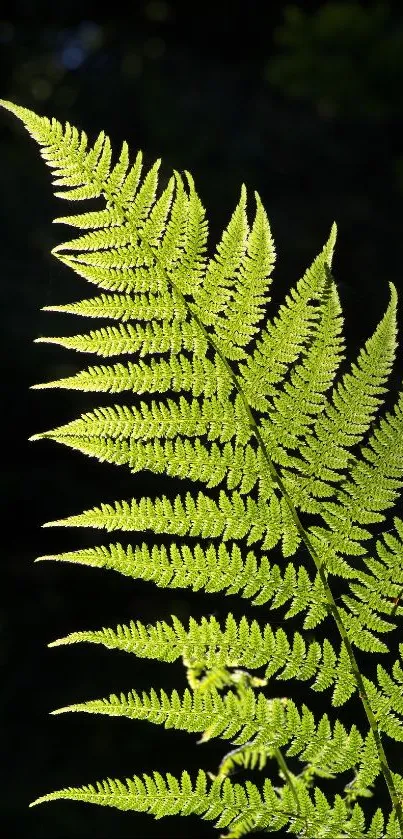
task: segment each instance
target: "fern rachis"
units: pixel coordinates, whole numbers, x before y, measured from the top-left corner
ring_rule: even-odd
[[[61,790],[34,801],[68,798],[160,815],[196,813],[237,837],[258,829],[268,832],[283,829],[300,836],[403,836],[403,776],[390,768],[384,736],[403,741],[403,643],[390,671],[379,663],[375,682],[365,674],[366,655],[389,652],[384,633],[392,633],[401,618],[403,523],[396,515],[392,530],[386,519],[403,485],[403,392],[390,412],[380,414],[396,350],[396,291],[392,285],[385,315],[346,373],[337,375],[344,360],[341,307],[330,269],[336,233],[334,225],[327,244],[272,318],[261,326],[269,296],[275,251],[267,216],[257,194],[253,222],[248,217],[246,188],[212,257],[207,257],[207,222],[191,176],[175,173],[163,190],[158,189],[159,161],[143,176],[141,154],[130,164],[127,144],[113,164],[110,141],[102,132],[91,148],[84,133],[1,100],[1,104],[21,119],[39,145],[64,199],[105,198],[105,208],[56,220],[85,231],[52,251],[56,257],[102,291],[98,295],[48,310],[113,320],[111,325],[66,338],[36,339],[117,360],[96,365],[64,379],[35,386],[110,393],[152,394],[152,400],[123,405],[105,405],[31,439],[49,438],[103,461],[199,482],[207,489],[175,496],[117,501],[47,524],[172,535],[169,547],[114,543],[41,558],[106,568],[165,587],[186,587],[241,596],[267,609],[267,623],[227,617],[223,627],[215,618],[191,619],[186,629],[179,620],[72,633],[53,645],[85,641],[163,661],[184,660],[189,687],[181,694],[152,691],[92,700],[59,709],[124,716],[201,734],[201,742],[219,736],[231,745],[212,781],[202,770],[193,781],[185,770],[180,779],[158,774]],[[267,699],[263,689],[271,677],[307,681],[314,692],[332,689],[333,709],[358,694],[362,704],[362,733],[355,723],[348,729],[287,697]],[[278,763],[280,785],[265,779],[261,789],[249,781],[234,784],[229,776],[236,766],[264,768],[269,758]],[[369,824],[357,799],[368,794],[383,775],[391,801],[387,819],[378,807]],[[293,634],[271,624],[272,610],[290,604],[284,619],[299,616],[301,629]],[[352,780],[329,801],[321,789],[321,778],[335,778],[348,770]],[[365,545],[372,536],[371,525],[386,522],[370,555]],[[333,621],[340,635],[334,647],[323,630]],[[335,599],[336,578],[344,582],[343,593]],[[270,551],[282,553],[280,566],[271,561]],[[289,768],[297,760],[302,764],[298,774]]]

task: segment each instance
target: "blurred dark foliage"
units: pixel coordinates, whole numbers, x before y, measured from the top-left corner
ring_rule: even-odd
[[[389,280],[401,288],[403,160],[402,137],[403,19],[401,3],[304,3],[297,6],[272,1],[264,12],[256,0],[241,5],[224,0],[213,5],[157,0],[133,3],[118,14],[110,5],[104,11],[88,2],[52,4],[15,1],[12,14],[0,8],[0,96],[83,128],[92,140],[102,127],[111,137],[116,150],[125,138],[133,150],[143,148],[147,162],[163,157],[163,179],[173,167],[192,171],[210,221],[211,242],[215,241],[238,199],[241,182],[260,192],[272,223],[279,256],[272,301],[274,308],[322,247],[334,218],[340,227],[334,270],[345,313],[350,358],[374,328],[387,305]],[[150,770],[214,769],[222,755],[221,744],[194,745],[196,738],[129,721],[73,715],[53,719],[46,716],[53,707],[122,690],[185,687],[182,668],[134,660],[93,647],[48,651],[45,643],[75,629],[128,622],[133,617],[149,623],[176,613],[186,623],[188,615],[246,613],[265,621],[265,612],[237,599],[162,591],[112,575],[48,563],[33,565],[35,556],[109,541],[92,532],[39,531],[38,523],[71,514],[98,503],[135,495],[183,491],[183,482],[168,483],[146,473],[136,475],[88,460],[47,442],[29,445],[28,435],[63,422],[94,405],[93,397],[67,392],[28,392],[29,384],[73,373],[83,361],[57,347],[31,346],[39,334],[61,334],[82,329],[74,319],[40,313],[40,306],[79,298],[92,290],[48,255],[52,246],[65,238],[65,229],[51,226],[52,218],[62,213],[60,201],[52,197],[50,179],[36,148],[16,120],[2,111],[0,122],[1,248],[3,333],[3,480],[2,484],[4,585],[2,611],[3,709],[6,753],[1,814],[4,837],[70,838],[217,836],[211,826],[194,819],[168,819],[159,823],[148,817],[63,802],[28,811],[28,800],[54,788]],[[348,726],[360,712],[351,702],[341,711]],[[400,383],[401,354],[390,382],[395,392]],[[302,683],[298,699],[313,706],[309,691]],[[396,761],[398,749],[393,743],[388,751]],[[268,695],[279,695],[275,682]]]
[[[403,105],[400,93],[403,81],[403,20],[398,21],[387,4],[364,5],[356,2],[328,2],[312,13],[296,5],[285,6],[284,23],[275,30],[274,41],[279,50],[273,53],[267,62],[266,75],[268,82],[291,97],[314,103],[320,114],[331,116],[357,116],[375,120],[402,114]]]

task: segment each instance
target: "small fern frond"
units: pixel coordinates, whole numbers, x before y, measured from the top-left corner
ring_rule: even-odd
[[[65,305],[44,306],[41,310],[74,314],[85,317],[89,317],[119,320],[123,322],[130,320],[143,320],[147,321],[158,320],[165,320],[172,321],[175,314],[180,312],[180,301],[168,298],[163,300],[156,292],[143,293],[139,292],[134,295],[128,294],[104,294]]]
[[[187,771],[183,772],[179,780],[169,773],[164,777],[156,771],[151,775],[135,776],[122,781],[110,778],[79,788],[70,787],[39,798],[31,806],[47,801],[66,799],[114,807],[123,811],[149,812],[157,818],[179,814],[186,815],[197,814],[208,820],[214,820],[217,828],[227,828],[228,832],[220,835],[225,839],[238,839],[247,833],[261,830],[272,832],[288,828],[298,835],[303,831],[307,839],[336,835],[342,839],[361,839],[380,836],[374,832],[384,825],[382,815],[378,809],[367,831],[361,806],[355,804],[352,812],[340,796],[336,797],[334,806],[330,805],[323,793],[316,789],[312,800],[304,786],[296,781],[298,806],[286,787],[280,792],[274,788],[269,779],[265,780],[262,792],[250,781],[246,781],[245,786],[232,783],[228,778],[209,781],[205,773],[200,769],[194,786]],[[386,836],[396,836],[392,814],[387,825]]]
[[[403,521],[395,516],[394,521],[394,528],[381,534],[382,539],[378,539],[376,545],[378,559],[365,556],[363,561],[367,567],[367,571],[357,569],[355,577],[358,582],[351,581],[349,586],[354,598],[366,603],[371,609],[382,614],[392,615],[396,614],[401,616],[403,606],[399,605],[403,592],[403,569],[401,559],[403,548]]]
[[[36,435],[32,439],[47,437],[74,447],[74,438],[94,438],[94,453],[99,438],[109,438],[113,440],[136,439],[152,439],[180,437],[199,437],[206,434],[207,440],[218,440],[224,443],[233,438],[240,445],[245,445],[252,436],[252,430],[245,419],[242,425],[241,406],[239,400],[222,404],[214,396],[203,399],[201,405],[197,399],[188,400],[182,395],[178,401],[169,399],[165,402],[140,403],[138,408],[117,405],[99,408],[92,412],[84,414],[78,419],[51,431]]]
[[[92,353],[105,357],[115,356],[125,354],[132,354],[138,350],[140,358],[150,354],[161,354],[169,351],[179,355],[182,349],[194,352],[201,356],[207,352],[207,342],[203,335],[199,334],[192,323],[182,322],[176,317],[171,324],[164,321],[162,325],[152,322],[144,327],[121,324],[119,327],[109,326],[94,330],[86,335],[81,335],[65,337],[41,337],[33,340],[37,343],[51,343],[81,352]]]
[[[217,395],[220,402],[225,402],[233,390],[234,385],[230,378],[224,375],[219,357],[212,362],[206,357],[198,358],[194,356],[191,362],[185,354],[180,353],[168,362],[164,359],[158,360],[152,359],[148,365],[142,359],[137,363],[129,362],[125,365],[120,363],[106,366],[91,367],[70,377],[31,386],[32,389],[44,389],[51,388],[72,389],[82,391],[120,393],[128,390],[136,394],[173,391],[178,392],[189,391],[195,396],[212,396]]]
[[[378,664],[377,669],[378,689],[371,681],[365,677],[365,685],[371,700],[372,707],[376,716],[379,729],[395,740],[399,741],[403,741],[403,671],[402,667],[403,659],[403,644],[399,644],[400,658],[394,662],[391,676],[382,665]]]
[[[223,631],[215,618],[204,619],[199,623],[190,618],[188,632],[176,617],[172,616],[172,626],[163,621],[146,627],[138,621],[112,629],[106,628],[96,631],[75,632],[50,644],[51,647],[82,642],[102,645],[109,649],[116,649],[134,654],[139,657],[171,662],[181,657],[186,666],[208,669],[217,665],[232,668],[244,667],[253,670],[265,666],[264,678],[268,679],[276,673],[279,679],[297,679],[305,681],[316,677],[311,689],[321,692],[334,684],[332,705],[343,705],[355,691],[356,687],[345,648],[342,644],[338,655],[326,638],[321,646],[316,640],[306,644],[299,632],[295,633],[291,645],[284,630],[280,628],[275,632],[267,624],[262,631],[256,621],[249,623],[243,617],[238,625],[231,614],[228,614]]]
[[[172,542],[169,547],[153,545],[151,549],[145,544],[123,547],[120,543],[39,557],[35,561],[54,560],[109,569],[133,578],[152,582],[161,588],[189,588],[195,591],[203,590],[208,593],[223,591],[228,595],[238,594],[251,600],[252,605],[258,606],[271,602],[271,609],[279,608],[290,601],[290,606],[284,618],[292,617],[307,609],[307,615],[304,624],[305,629],[311,628],[329,615],[318,575],[312,581],[303,565],[298,567],[293,563],[287,564],[283,572],[277,564],[271,564],[266,554],[261,555],[259,561],[253,551],[248,551],[245,557],[238,545],[234,543],[229,550],[223,542],[216,548],[212,543],[205,548],[197,543],[192,547]],[[312,611],[317,615],[316,623],[312,623]]]
[[[1,100],[1,104],[23,121],[32,137],[43,147],[41,153],[47,165],[52,169],[55,178],[52,185],[67,187],[63,191],[54,193],[59,197],[71,200],[81,200],[98,197],[109,187],[110,191],[119,196],[123,205],[131,203],[138,184],[141,172],[141,153],[128,172],[128,148],[126,143],[123,144],[119,160],[115,168],[111,170],[110,166],[111,156],[111,146],[109,138],[101,131],[92,148],[87,150],[88,140],[87,135],[66,123],[65,128],[56,120],[38,116],[26,108]]]
[[[294,490],[297,494],[298,502],[304,510],[304,497],[309,499],[307,509],[312,512],[322,511],[323,517],[332,529],[331,540],[343,552],[343,531],[339,534],[343,515],[348,514],[352,496],[342,491],[337,493],[338,505],[343,497],[350,501],[338,515],[337,528],[333,526],[332,513],[336,505],[321,499],[327,494],[316,490],[319,478],[326,488],[329,481],[339,482],[351,459],[350,449],[362,440],[375,416],[377,407],[383,402],[382,395],[386,392],[385,383],[390,373],[396,350],[396,291],[391,285],[391,300],[384,317],[361,351],[356,361],[333,390],[313,427],[312,432],[300,446],[300,454],[293,459],[293,466],[305,477],[296,484]],[[320,504],[313,505],[311,497],[320,499]],[[320,534],[325,532],[319,528],[315,532]],[[330,539],[328,530],[325,538]],[[358,538],[365,534],[360,531]]]
[[[254,352],[239,366],[241,383],[250,404],[258,411],[265,413],[271,404],[270,398],[276,395],[292,364],[297,360],[315,332],[319,315],[318,307],[322,301],[332,259],[336,236],[336,227],[334,223],[328,241],[319,255],[280,307],[278,314],[262,331]]]
[[[249,497],[245,503],[241,495],[235,491],[229,496],[221,489],[218,503],[200,491],[196,498],[188,492],[184,497],[176,496],[173,502],[165,496],[154,499],[144,497],[138,500],[117,502],[113,505],[103,504],[99,507],[65,519],[46,523],[45,527],[56,526],[90,527],[105,529],[110,532],[119,529],[125,531],[137,530],[142,531],[149,529],[156,533],[197,536],[208,539],[221,536],[223,540],[247,538],[248,545],[261,539],[263,535],[267,535],[262,547],[270,541],[271,535],[266,522],[270,514],[270,505],[259,505]]]
[[[201,322],[214,329],[214,339],[226,358],[237,360],[247,358],[243,349],[257,331],[256,323],[263,317],[275,256],[274,246],[267,217],[259,197],[255,194],[257,207],[252,229],[249,231],[246,213],[246,188],[242,187],[241,198],[216,250],[216,254],[208,264],[203,288],[198,287],[191,310],[204,312]]]
[[[382,512],[391,508],[399,495],[399,491],[403,485],[403,451],[402,444],[403,418],[403,390],[399,394],[393,410],[374,423],[366,445],[362,445],[360,449],[361,458],[353,463],[350,468],[350,476],[342,488],[342,494],[338,500],[341,508],[346,510],[346,514],[360,523],[369,523],[383,521],[385,517]]]
[[[302,440],[308,436],[315,421],[324,409],[326,401],[326,393],[331,385],[343,357],[344,342],[341,336],[342,325],[341,308],[336,289],[333,283],[329,280],[329,286],[320,310],[320,317],[310,344],[299,361],[294,364],[290,378],[282,392],[272,398],[272,405],[267,412],[268,418],[263,420],[262,425],[264,439],[274,460],[285,465],[292,464],[293,472],[285,471],[285,479],[298,505],[300,502],[298,481],[292,480],[298,463],[289,450],[298,449]],[[301,411],[295,412],[295,404],[301,404]]]
[[[226,754],[220,763],[216,777],[219,778],[225,778],[242,768],[243,769],[259,769],[261,772],[267,764],[267,761],[273,756],[273,752],[272,748],[261,743],[255,745],[249,742],[243,746],[235,748]]]
[[[115,807],[118,809],[152,813],[156,818],[178,814],[186,815],[197,814],[208,820],[214,820],[218,828],[229,828],[230,832],[224,834],[226,838],[243,836],[250,829],[270,826],[272,830],[282,827],[295,819],[295,802],[293,808],[283,810],[282,801],[268,779],[265,782],[262,796],[254,784],[247,782],[246,788],[238,784],[232,784],[229,779],[209,782],[205,773],[200,769],[193,788],[188,772],[183,772],[179,781],[169,773],[164,777],[158,772],[140,777],[127,778],[123,781],[109,779],[79,788],[67,788],[37,799],[31,806],[47,801],[66,799],[81,801]]]
[[[77,703],[54,711],[51,713],[80,712],[125,717],[136,720],[143,720],[192,733],[203,733],[199,742],[205,742],[218,737],[231,740],[234,745],[253,747],[247,754],[252,755],[262,746],[266,751],[266,755],[273,756],[276,749],[282,749],[288,757],[298,757],[299,761],[310,765],[310,771],[322,776],[332,777],[362,764],[362,756],[375,746],[371,734],[371,744],[365,743],[354,724],[348,733],[338,720],[333,731],[326,714],[316,724],[312,713],[304,704],[300,712],[292,699],[267,699],[262,693],[256,694],[252,688],[245,688],[239,696],[231,691],[222,697],[216,688],[208,690],[185,691],[182,697],[175,691],[169,696],[162,690],[159,697],[154,688],[150,694],[143,692],[141,696],[133,690],[127,695],[112,695],[108,698]],[[381,771],[378,760],[373,769],[372,782]],[[221,776],[228,773],[221,771]]]

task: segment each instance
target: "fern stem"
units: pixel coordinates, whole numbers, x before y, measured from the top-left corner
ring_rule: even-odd
[[[280,748],[274,748],[274,756],[277,761],[280,768],[290,789],[296,803],[298,816],[300,815],[300,805],[297,793],[294,786],[292,777]]]

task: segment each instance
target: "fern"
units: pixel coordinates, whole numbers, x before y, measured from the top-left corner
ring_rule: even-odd
[[[267,621],[204,618],[185,626],[178,620],[74,632],[52,645],[88,642],[166,662],[182,659],[189,686],[184,692],[154,690],[80,702],[54,712],[74,711],[140,719],[200,735],[200,743],[218,737],[230,744],[215,774],[147,775],[52,792],[33,803],[65,798],[161,816],[193,813],[212,821],[230,837],[281,830],[303,837],[403,837],[403,776],[392,770],[385,748],[385,736],[403,742],[403,643],[390,670],[377,663],[376,676],[368,677],[368,655],[389,652],[389,638],[403,612],[403,522],[395,515],[392,528],[387,518],[403,486],[403,391],[389,412],[381,412],[396,351],[396,289],[390,285],[390,302],[382,319],[351,365],[345,368],[342,311],[330,269],[337,230],[333,225],[327,244],[269,321],[265,317],[276,253],[266,213],[257,194],[251,218],[245,188],[212,257],[207,255],[207,221],[191,176],[175,172],[164,189],[158,189],[159,161],[144,174],[140,152],[131,164],[126,142],[114,164],[109,139],[101,132],[92,147],[83,132],[2,100],[1,104],[23,121],[52,171],[58,196],[70,200],[104,199],[105,208],[55,219],[85,232],[53,249],[54,256],[101,290],[94,297],[45,309],[117,322],[76,336],[36,339],[107,358],[130,357],[92,366],[64,379],[34,386],[111,393],[155,394],[149,402],[98,407],[61,427],[32,436],[32,440],[48,438],[103,461],[199,482],[197,493],[107,503],[48,524],[172,535],[168,547],[135,543],[124,548],[119,543],[38,557],[108,569],[167,588],[187,588],[240,596],[266,609]],[[314,692],[330,691],[333,709],[359,696],[363,719],[348,728],[287,697],[267,698],[264,689],[271,678],[306,682]],[[234,784],[230,777],[235,768],[264,770],[270,760],[278,765],[278,784],[266,777],[260,789],[249,780]],[[357,799],[372,795],[376,784],[385,783],[390,797],[389,813],[377,809],[370,820]],[[284,620],[299,617],[300,632],[272,626],[271,615],[284,606]],[[340,783],[332,799],[321,788],[322,778]],[[335,644],[328,639],[333,625],[339,637]],[[281,559],[277,565],[269,555],[276,548]],[[340,784],[341,773],[349,773],[350,782]],[[380,525],[374,547],[372,525]]]

